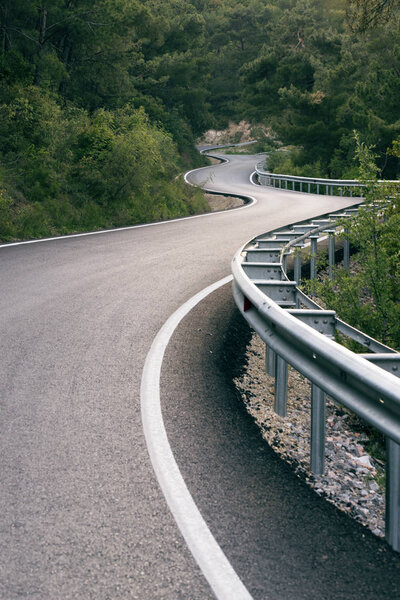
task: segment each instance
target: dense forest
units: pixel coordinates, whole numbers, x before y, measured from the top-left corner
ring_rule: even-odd
[[[399,166],[400,31],[399,24],[400,7],[396,0],[140,0],[0,0],[0,239],[37,237],[169,218],[207,210],[202,194],[184,185],[179,174],[188,167],[201,165],[202,159],[195,149],[195,140],[209,128],[223,127],[231,120],[266,125],[272,133],[268,145],[292,147],[290,153],[272,152],[271,166],[283,161],[288,171],[339,177],[357,176],[354,129],[364,144],[374,145],[381,177],[397,178]]]

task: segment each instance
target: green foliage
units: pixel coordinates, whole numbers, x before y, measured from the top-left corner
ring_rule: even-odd
[[[12,237],[14,232],[14,228],[12,222],[12,217],[11,213],[12,209],[12,200],[4,190],[0,188],[0,221],[2,233],[6,239]]]
[[[239,107],[252,118],[270,124],[285,147],[291,145],[297,148],[292,159],[296,174],[305,175],[316,167],[323,176],[350,178],[356,174],[353,159],[355,147],[352,131],[356,128],[365,144],[375,144],[379,168],[384,178],[397,178],[399,164],[387,151],[400,132],[399,110],[400,84],[400,37],[399,21],[400,7],[398,3],[372,0],[350,0],[346,2],[324,2],[317,0],[294,0],[290,2],[276,2],[265,27],[264,42],[253,59],[242,64],[240,71]],[[376,8],[375,28],[356,35],[351,31],[350,24],[354,23],[344,9],[357,5],[371,15]],[[390,19],[383,18],[390,11]]]
[[[321,298],[328,307],[337,311],[341,318],[382,342],[400,349],[400,270],[399,266],[400,250],[400,213],[397,206],[400,195],[398,187],[383,186],[377,182],[377,168],[371,148],[360,142],[356,135],[357,148],[356,153],[359,164],[359,177],[365,185],[366,205],[360,208],[357,216],[343,222],[344,235],[358,251],[356,261],[351,273],[341,268],[336,268],[333,282],[325,277],[308,283],[308,289]],[[389,195],[393,202],[387,207],[384,199]]]
[[[1,193],[0,236],[2,240],[36,237],[158,220],[208,210],[201,195],[176,180],[180,167],[180,160],[172,137],[158,126],[152,125],[143,109],[135,109],[130,104],[114,111],[99,109],[90,115],[86,110],[70,107],[62,108],[51,94],[42,92],[35,85],[27,88],[16,88],[14,100],[0,106],[0,136],[3,141],[1,159],[3,166],[3,184],[12,194]]]
[[[298,175],[307,177],[325,177],[326,173],[321,165],[321,161],[317,160],[315,163],[304,165],[302,159],[302,150],[294,147],[287,149],[282,149],[274,150],[268,153],[267,164],[268,170],[275,173],[289,173],[293,175]]]
[[[347,7],[347,16],[353,31],[363,32],[387,21],[391,16],[396,5],[396,0],[349,0]]]
[[[274,149],[276,139],[294,149],[290,154],[272,153],[269,159],[273,169],[297,174],[352,178],[356,174],[354,129],[358,130],[361,142],[374,146],[381,177],[396,178],[400,167],[395,145],[400,135],[399,103],[400,91],[400,7],[391,0],[251,0],[142,0],[57,1],[2,0],[0,7],[0,159],[3,189],[14,199],[8,222],[29,222],[29,215],[40,215],[33,230],[50,232],[61,229],[101,226],[136,218],[141,219],[182,209],[169,196],[176,187],[175,175],[187,166],[201,166],[203,160],[195,150],[194,139],[210,127],[225,126],[229,120],[261,123],[274,133],[254,150]],[[152,206],[155,188],[166,196],[159,199],[162,210]],[[191,210],[192,192],[185,192],[185,210]],[[150,164],[160,172],[154,177]],[[142,198],[148,208],[139,208]],[[182,190],[176,190],[177,198],[182,198]]]
[[[0,5],[0,153],[1,184],[0,238],[4,240],[49,235],[170,218],[208,209],[200,193],[185,186],[176,178],[184,166],[203,163],[194,147],[193,133],[201,130],[209,119],[204,82],[206,62],[199,50],[204,40],[204,18],[187,0],[175,0],[167,5],[156,0],[101,0],[97,3],[47,0],[38,4],[28,0],[5,0]]]

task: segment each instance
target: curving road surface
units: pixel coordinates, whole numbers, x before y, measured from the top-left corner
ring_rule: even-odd
[[[154,338],[169,316],[199,291],[229,274],[232,255],[245,241],[259,233],[352,204],[352,199],[318,196],[257,188],[248,181],[258,157],[234,156],[229,163],[190,173],[189,181],[215,190],[252,196],[258,203],[238,210],[124,230],[0,248],[1,318],[0,357],[0,441],[1,445],[0,494],[0,599],[9,600],[20,598],[47,600],[87,599],[192,600],[216,597],[183,539],[158,484],[149,457],[141,419],[140,390],[143,367]],[[170,445],[191,495],[230,564],[253,599],[292,600],[313,598],[364,599],[400,597],[400,560],[388,547],[312,493],[270,452],[235,397],[220,364],[221,352],[234,360],[223,336],[239,327],[229,284],[208,295],[181,321],[167,347],[161,375],[161,403]]]

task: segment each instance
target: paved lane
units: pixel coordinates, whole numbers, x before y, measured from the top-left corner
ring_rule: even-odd
[[[292,468],[281,460],[267,445],[226,377],[226,371],[237,373],[238,352],[240,363],[241,337],[248,338],[248,329],[232,300],[231,286],[227,285],[211,295],[197,306],[178,327],[170,343],[164,362],[162,387],[163,405],[168,435],[178,460],[180,468],[198,506],[227,557],[255,600],[339,600],[357,600],[396,599],[400,597],[400,557],[369,531],[329,504],[295,476]],[[204,431],[205,435],[196,436],[195,431]],[[175,376],[178,363],[180,378]]]
[[[88,237],[71,238],[29,245],[0,248],[0,328],[0,385],[1,501],[0,508],[1,580],[0,597],[8,600],[21,597],[46,599],[95,598],[132,598],[144,599],[209,598],[213,595],[185,545],[154,478],[142,431],[139,402],[140,381],[144,361],[154,336],[171,313],[196,292],[229,273],[231,256],[244,241],[262,231],[351,204],[351,200],[308,196],[255,188],[247,180],[258,157],[240,157],[225,165],[191,174],[191,182],[208,180],[207,187],[255,196],[257,205],[241,210]]]

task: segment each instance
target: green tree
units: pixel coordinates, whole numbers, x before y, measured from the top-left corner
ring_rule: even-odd
[[[309,283],[309,288],[325,301],[326,305],[337,311],[341,318],[375,338],[387,344],[400,348],[400,297],[399,293],[400,271],[395,261],[400,255],[400,214],[395,207],[400,196],[398,186],[383,185],[377,182],[378,168],[375,161],[376,157],[370,148],[356,137],[356,157],[359,163],[359,178],[365,185],[365,205],[351,221],[344,221],[345,235],[357,250],[355,269],[350,273],[342,268],[336,268],[334,281],[325,278]],[[388,206],[385,198],[390,197],[395,200]]]
[[[397,0],[348,0],[347,7],[347,17],[350,25],[353,31],[365,31],[387,21],[393,13],[395,8],[398,4]]]

